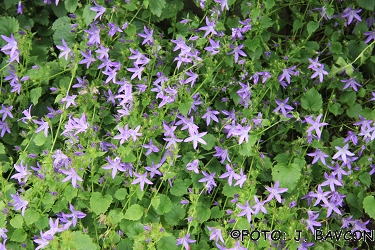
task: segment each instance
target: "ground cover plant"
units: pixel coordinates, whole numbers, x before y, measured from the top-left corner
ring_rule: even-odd
[[[375,172],[374,158],[375,140],[374,82],[375,2],[366,0],[255,1],[221,0],[107,0],[89,1],[67,0],[5,0],[0,5],[0,103],[0,163],[1,181],[0,204],[0,249],[294,249],[373,249],[375,208],[373,176]]]

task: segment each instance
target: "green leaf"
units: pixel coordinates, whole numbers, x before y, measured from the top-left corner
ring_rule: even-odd
[[[161,215],[169,212],[172,208],[172,203],[169,197],[163,194],[159,194],[160,202],[160,203],[157,209],[156,210],[157,213]]]
[[[307,30],[310,37],[319,27],[319,24],[317,22],[311,21],[307,24]]]
[[[305,110],[320,111],[318,110],[322,108],[323,101],[322,103],[322,97],[320,93],[316,90],[313,88],[311,89],[310,89],[305,93],[303,95],[301,99],[301,104],[302,106]]]
[[[67,10],[71,13],[74,13],[78,5],[78,0],[66,0],[64,1],[66,10]]]
[[[275,0],[266,0],[265,4],[265,8],[267,9],[271,9],[275,4]]]
[[[330,51],[334,54],[338,54],[336,55],[342,54],[343,50],[342,52],[342,47],[341,43],[337,42],[333,42],[330,48],[329,47]]]
[[[96,12],[90,10],[91,5],[85,5],[83,12],[83,17],[84,21],[87,26],[93,21],[96,15]]]
[[[125,32],[129,37],[133,37],[136,33],[136,26],[132,24],[129,24],[127,28],[126,27]]]
[[[197,218],[200,222],[201,223],[206,221],[210,218],[211,212],[211,210],[209,208],[201,206],[197,206],[196,209],[197,214]]]
[[[254,39],[252,40],[248,38],[248,40],[247,38],[244,44],[246,47],[247,48],[252,51],[255,52],[258,47],[259,47],[260,43],[260,39],[258,37],[254,37]]]
[[[25,231],[23,229],[19,228],[20,229],[17,229],[13,232],[11,237],[10,240],[16,242],[24,242],[26,239],[27,235]]]
[[[363,201],[363,207],[366,213],[373,219],[375,219],[375,198],[372,196],[367,196]]]
[[[361,173],[363,174],[359,175],[359,179],[362,183],[368,187],[370,187],[371,183],[371,177],[369,173],[365,172],[366,173]],[[375,207],[374,208],[375,210]]]
[[[57,17],[61,17],[66,16],[67,12],[67,9],[66,11],[65,6],[63,2],[61,0],[58,5],[52,4],[52,9],[54,13]]]
[[[349,117],[354,118],[358,118],[358,117],[361,113],[362,109],[361,105],[357,103],[353,104],[355,105],[350,106],[350,108],[346,111],[348,112],[346,112]]]
[[[239,151],[238,151],[241,156],[250,156],[254,155],[253,151],[254,147],[253,147],[258,139],[258,137],[254,135],[249,135],[249,139],[248,142],[244,141],[241,145]]]
[[[71,32],[71,25],[69,24],[66,24],[59,26],[56,30],[53,35],[53,39],[55,44],[61,44],[63,38],[65,42],[66,42],[68,46],[72,47],[75,41],[75,37],[74,33]]]
[[[35,19],[34,17],[35,22],[39,23],[45,26],[47,26],[49,23],[49,13],[46,9],[42,9],[41,11],[36,14]]]
[[[148,8],[149,4],[149,0],[143,0],[143,4],[146,10]]]
[[[128,193],[126,189],[125,188],[121,188],[119,189],[115,192],[114,197],[119,200],[120,200],[120,201],[125,199]]]
[[[180,104],[178,108],[182,115],[185,116],[187,115],[189,110],[190,110],[192,102],[184,102]]]
[[[128,162],[127,163],[136,161],[137,159],[133,152],[131,152],[122,158],[124,162]]]
[[[206,150],[210,150],[215,146],[216,142],[216,138],[211,134],[207,134],[201,138],[206,142],[206,145],[202,144],[200,144],[202,148],[204,148]]]
[[[175,180],[171,189],[170,190],[171,194],[178,197],[182,196],[187,193],[187,186],[186,186],[184,181],[180,179],[176,179],[178,180]]]
[[[220,207],[218,206],[216,206],[212,208],[211,211],[211,218],[214,219],[219,219],[223,217],[224,215],[224,210],[220,209]]]
[[[291,166],[287,166],[280,164],[275,165],[273,169],[272,170],[272,177],[274,181],[278,180],[280,184],[279,185],[280,188],[288,188],[288,192],[290,192],[294,190],[300,178],[301,174],[301,169],[298,165],[293,163],[289,165]]]
[[[112,196],[111,196],[108,194],[107,194],[103,197],[101,193],[97,192],[95,192],[91,195],[90,202],[90,206],[93,211],[98,215],[106,212],[112,202]]]
[[[260,25],[263,29],[267,29],[267,28],[272,26],[274,22],[273,23],[272,19],[265,15],[263,16],[262,16],[260,21]]]
[[[300,20],[298,19],[296,19],[293,24],[293,28],[292,32],[296,32],[297,31],[301,28],[302,28],[304,23]]]
[[[356,0],[357,4],[362,8],[372,11],[374,11],[375,7],[375,1],[363,0]]]
[[[31,208],[28,209],[27,208],[24,215],[24,219],[27,226],[28,224],[28,226],[34,223],[38,220],[40,215],[39,214],[38,212]]]
[[[343,110],[341,107],[341,104],[339,103],[334,103],[334,104],[329,106],[329,111],[335,115],[336,116],[342,114]]]
[[[143,207],[137,204],[133,204],[133,205],[129,207],[126,211],[124,218],[128,220],[136,221],[140,219],[142,217],[144,209]]]
[[[5,9],[7,10],[11,7],[17,4],[18,0],[6,0],[4,1],[5,5]]]
[[[66,24],[70,24],[70,18],[66,16],[64,16],[59,18],[53,23],[52,28],[54,30],[55,30],[59,27]],[[58,44],[62,45],[62,43],[60,43]]]
[[[149,6],[152,13],[153,14],[159,17],[161,16],[162,11],[164,8],[166,4],[165,0],[153,0],[152,4]]]
[[[0,162],[7,162],[8,160],[8,158],[6,154],[4,145],[1,143],[0,144]],[[5,170],[4,172],[6,172]]]
[[[40,97],[42,94],[42,88],[40,87],[36,87],[38,88],[33,88],[30,92],[30,97],[33,104],[36,105],[38,104],[38,101]]]
[[[79,231],[76,231],[71,233],[71,234],[74,238],[74,242],[75,242],[78,248],[77,250],[94,250],[98,249],[96,243],[95,245],[92,241],[92,239],[90,236]]]
[[[19,28],[19,24],[17,20],[13,17],[0,17],[0,34],[10,37],[10,34],[14,34],[18,32]],[[0,40],[4,40],[2,39],[0,39]]]
[[[157,197],[153,197],[151,200],[151,205],[154,207],[155,211],[158,207],[160,203],[160,197],[156,196]]]
[[[76,197],[77,195],[77,189],[70,185],[69,185],[65,188],[64,193],[65,198],[70,204],[72,200],[72,199]]]
[[[172,236],[163,236],[157,243],[157,248],[155,249],[164,249],[173,250],[182,248],[180,246],[176,246],[176,238]]]
[[[179,222],[184,220],[186,214],[186,210],[179,204],[174,204],[171,210],[172,211],[170,211],[164,215],[164,217],[169,226],[175,226],[179,224]]]
[[[110,210],[109,215],[110,220],[111,218],[111,223],[115,225],[116,224],[117,224],[123,219],[124,215],[121,211],[122,210]]]
[[[44,133],[37,133],[33,140],[35,144],[35,145],[40,146],[44,145],[48,138],[49,137],[45,137]]]
[[[11,223],[12,227],[17,228],[22,228],[23,221],[23,217],[19,214],[17,214],[10,220],[10,225]]]

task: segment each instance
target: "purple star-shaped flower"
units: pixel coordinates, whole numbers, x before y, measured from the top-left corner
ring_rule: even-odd
[[[64,57],[65,57],[65,60],[68,60],[69,52],[70,54],[71,50],[67,45],[64,39],[62,39],[62,42],[63,46],[57,45],[56,46],[58,49],[62,51],[59,56],[59,58]]]
[[[289,189],[287,188],[279,188],[279,182],[278,179],[275,183],[273,188],[267,187],[266,188],[270,193],[266,201],[267,202],[271,201],[273,198],[277,198],[276,199],[280,204],[281,202],[281,198],[280,194],[285,192]]]
[[[72,223],[73,227],[75,227],[77,223],[77,219],[78,219],[86,217],[86,214],[80,211],[76,211],[73,205],[71,204],[69,204],[70,208],[70,212],[71,210],[72,214],[63,214],[63,217],[66,218],[72,218]]]
[[[26,205],[27,206],[29,202],[24,200],[20,197],[18,193],[16,193],[16,195],[11,194],[12,200],[13,198],[14,203],[13,205],[15,210],[17,211],[22,209],[21,214],[23,217],[26,209]]]
[[[363,86],[356,82],[356,80],[354,78],[350,78],[349,80],[342,80],[340,81],[346,83],[343,89],[345,90],[346,89],[350,86],[351,87],[357,92],[358,90],[357,86],[362,87],[360,86]]]
[[[247,217],[248,222],[251,223],[252,218],[252,214],[254,214],[254,212],[250,206],[248,200],[247,200],[245,205],[237,204],[236,205],[236,206],[243,210],[243,211],[236,216],[242,216],[246,215]]]
[[[320,114],[316,119],[316,121],[314,121],[311,117],[311,116],[305,118],[306,122],[310,123],[312,126],[308,128],[306,132],[309,133],[311,133],[314,129],[316,133],[317,135],[319,140],[321,137],[321,130],[319,129],[320,127],[328,125],[328,123],[323,122],[322,124],[320,121],[321,117],[322,119],[322,114]]]
[[[190,248],[188,244],[196,242],[196,240],[194,240],[190,239],[190,233],[185,236],[181,238],[178,238],[177,241],[176,245],[183,245],[185,249],[185,250],[189,250]]]
[[[98,5],[94,0],[95,7],[90,7],[90,11],[91,10],[95,12],[97,12],[97,13],[94,19],[95,21],[97,18],[101,19],[102,17],[102,16],[106,10],[106,8],[102,6]]]
[[[189,137],[184,140],[184,142],[188,142],[193,141],[193,146],[195,150],[197,147],[198,142],[199,142],[205,145],[208,144],[200,137],[202,137],[208,133],[206,132],[202,132],[204,133],[195,133],[193,134]]]
[[[125,171],[124,166],[125,168],[125,163],[122,163],[120,158],[118,157],[114,157],[116,158],[112,161],[110,157],[108,157],[106,158],[109,163],[109,165],[106,165],[102,167],[102,168],[107,170],[112,169],[112,178],[114,179],[118,171],[124,172]]]
[[[138,178],[131,183],[131,184],[135,184],[140,183],[140,188],[143,192],[144,188],[145,183],[152,185],[153,183],[149,180],[147,179],[147,175],[148,173],[146,172],[142,174],[137,174],[139,173],[134,172],[134,175]]]
[[[149,31],[145,25],[144,28],[145,34],[139,34],[140,37],[144,38],[144,42],[143,40],[142,45],[146,44],[146,43],[150,45],[154,44],[153,34],[153,30],[151,28]]]
[[[294,108],[287,104],[287,103],[289,99],[289,97],[287,97],[284,101],[280,102],[282,101],[276,100],[276,102],[278,105],[278,107],[272,111],[274,112],[278,112],[280,109],[283,116],[284,115],[286,117],[292,118],[294,117],[290,114],[287,114],[287,112],[288,112],[294,109]]]
[[[352,22],[354,18],[358,21],[362,21],[361,17],[357,14],[359,13],[363,10],[361,9],[357,10],[353,10],[353,9],[349,7],[345,9],[342,15],[342,17],[347,18],[347,25],[350,25]]]
[[[239,55],[246,57],[247,55],[241,50],[244,46],[244,44],[240,44],[242,45],[236,46],[231,45],[230,47],[234,49],[233,50],[232,52],[228,52],[227,55],[234,54],[234,59],[237,64]]]
[[[337,146],[335,146],[336,150],[338,150],[338,151],[332,158],[332,159],[336,159],[340,157],[341,157],[342,161],[345,163],[347,163],[347,156],[352,156],[356,155],[347,150],[349,146],[347,143],[343,148],[341,148]]]
[[[206,31],[204,35],[204,39],[208,34],[212,33],[211,34],[217,35],[217,33],[214,28],[215,28],[215,22],[213,19],[211,23],[209,19],[206,15],[206,22],[207,26],[202,27],[197,30],[202,30]]]
[[[312,164],[314,164],[320,159],[323,164],[326,165],[326,163],[325,158],[329,156],[328,155],[324,153],[324,152],[317,148],[315,152],[313,153],[309,153],[306,155],[313,156],[314,156],[314,158],[312,162]]]
[[[136,77],[138,77],[139,80],[141,80],[141,76],[142,72],[145,68],[146,67],[140,67],[136,64],[134,63],[135,68],[128,68],[126,69],[130,72],[133,72],[133,76],[132,74],[131,79],[132,80]]]
[[[60,170],[63,174],[67,175],[69,175],[60,182],[66,182],[70,180],[72,180],[72,185],[75,189],[77,185],[77,180],[79,181],[83,181],[81,177],[79,176],[74,168],[70,168],[69,170]]]

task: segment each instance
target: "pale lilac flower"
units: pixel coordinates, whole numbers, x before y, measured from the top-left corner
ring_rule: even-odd
[[[41,121],[35,120],[33,120],[34,122],[35,123],[41,126],[34,132],[37,133],[38,133],[42,131],[43,129],[44,131],[45,138],[46,137],[48,137],[48,132],[49,126],[48,122],[45,122],[42,117]]]
[[[220,40],[219,40],[216,42],[210,38],[209,37],[209,41],[211,45],[211,46],[203,48],[206,50],[210,52],[212,56],[213,55],[214,55],[220,52],[219,48],[220,49],[221,48],[220,45]]]
[[[90,11],[91,10],[95,12],[97,12],[97,13],[94,19],[95,21],[97,18],[101,19],[102,17],[102,16],[106,10],[107,9],[103,7],[98,5],[96,2],[97,1],[94,1],[95,7],[90,7]]]
[[[206,182],[205,188],[206,187],[208,191],[209,194],[211,192],[214,186],[217,186],[216,181],[215,183],[214,177],[216,174],[216,172],[215,172],[211,174],[209,174],[204,171],[202,171],[202,173],[205,177],[197,181],[200,182]]]
[[[145,34],[139,34],[140,37],[144,38],[143,43],[142,41],[142,45],[146,44],[146,43],[150,45],[154,44],[153,34],[153,30],[152,29],[148,30],[145,25],[144,28]]]
[[[238,174],[235,176],[233,177],[237,180],[236,183],[233,185],[235,186],[239,185],[241,189],[244,183],[247,179],[247,177],[244,173],[243,175],[243,170],[241,167],[240,172],[240,174]]]
[[[347,163],[347,156],[352,156],[356,155],[347,150],[349,146],[347,143],[343,148],[341,148],[337,146],[335,146],[336,150],[338,150],[338,151],[332,158],[332,159],[336,159],[340,157],[341,157],[342,161],[345,163]]]
[[[118,157],[114,157],[116,158],[112,161],[110,157],[109,156],[106,158],[109,163],[109,165],[106,165],[101,168],[108,170],[112,169],[112,178],[114,179],[117,173],[117,171],[125,172],[125,163],[122,163],[120,158]]]
[[[39,239],[35,239],[34,242],[38,244],[40,245],[34,249],[37,250],[45,248],[49,243],[49,241],[53,240],[53,236],[44,234],[44,232],[43,234],[41,230],[40,233],[41,238]]]
[[[371,40],[375,40],[375,31],[370,31],[368,32],[364,32],[363,34],[367,36],[367,37],[364,43],[366,44],[370,42]]]
[[[199,161],[200,160],[196,159],[186,165],[187,170],[192,171],[193,171],[197,174],[199,174],[199,168],[198,170]]]
[[[176,245],[183,245],[185,249],[186,250],[190,250],[189,244],[192,243],[196,242],[196,240],[191,240],[190,237],[190,233],[188,234],[184,237],[180,238],[177,239],[177,241]]]
[[[350,25],[352,22],[354,18],[358,21],[362,21],[361,17],[357,14],[359,13],[363,10],[362,9],[354,10],[351,8],[349,7],[345,9],[342,15],[342,17],[349,19],[347,21],[347,25]]]
[[[88,69],[91,63],[96,61],[92,55],[92,51],[90,50],[86,50],[87,53],[80,51],[81,55],[85,58],[83,59],[78,63],[81,64],[86,64],[87,69]]]
[[[200,137],[202,137],[208,133],[206,132],[202,132],[204,133],[195,133],[193,134],[189,137],[184,140],[184,142],[188,142],[193,141],[193,146],[195,150],[197,147],[198,142],[199,142],[205,145],[208,144]]]
[[[240,55],[246,57],[247,55],[241,50],[244,46],[244,44],[242,44],[238,46],[232,46],[234,45],[229,46],[234,50],[231,52],[227,53],[227,55],[234,54],[234,59],[237,64],[239,56]]]
[[[136,64],[134,63],[135,68],[128,68],[126,69],[130,72],[133,72],[133,76],[132,74],[131,79],[132,80],[136,77],[138,77],[139,80],[141,80],[141,76],[142,72],[145,68],[146,67],[140,67]]]
[[[68,60],[69,52],[70,54],[71,50],[67,45],[64,39],[64,37],[62,40],[63,46],[57,45],[56,46],[58,49],[62,51],[59,56],[59,58],[64,57],[65,57],[65,60]]]
[[[228,0],[215,0],[215,2],[219,3],[221,6],[221,11],[224,11],[224,7],[227,11],[228,9],[229,11]]]
[[[323,79],[324,75],[328,75],[328,72],[324,70],[324,65],[322,64],[321,63],[320,67],[316,68],[314,68],[315,72],[313,73],[311,77],[312,79],[317,77],[318,75],[319,77],[319,81],[322,82],[323,82]]]
[[[16,193],[16,195],[11,194],[12,200],[13,198],[14,203],[13,205],[15,210],[17,211],[22,209],[21,214],[23,217],[26,209],[26,205],[27,206],[29,202],[24,200],[20,197],[18,193]]]
[[[217,35],[217,33],[214,28],[215,28],[215,22],[213,19],[211,23],[206,15],[206,22],[207,26],[202,27],[197,30],[204,30],[206,31],[204,35],[204,39],[208,34],[212,33],[211,34]]]
[[[357,86],[362,87],[360,86],[363,86],[356,82],[356,80],[354,78],[350,78],[349,80],[342,80],[340,81],[346,83],[343,89],[345,90],[346,89],[350,86],[351,87],[357,92],[358,90]]]
[[[31,172],[27,170],[27,166],[28,168],[27,163],[24,167],[23,162],[21,159],[20,165],[14,164],[14,167],[18,173],[13,175],[11,178],[16,179],[17,179],[19,183],[26,183],[28,179],[31,175]]]
[[[70,168],[69,170],[60,170],[63,174],[67,175],[69,175],[60,182],[66,182],[70,180],[72,180],[72,185],[75,189],[77,185],[77,180],[79,181],[83,181],[81,177],[79,176],[74,168]]]
[[[314,156],[314,158],[312,162],[312,164],[314,164],[320,159],[323,164],[326,165],[326,163],[325,158],[329,156],[328,155],[324,153],[324,152],[317,148],[315,152],[313,153],[309,153],[306,155],[313,156]]]
[[[5,228],[0,228],[0,235],[5,241],[7,239],[7,235],[5,234],[9,231]]]
[[[13,35],[12,33],[11,36],[12,37],[6,37],[8,36],[1,35],[2,39],[9,43],[8,44],[2,47],[1,50],[2,51],[6,54],[9,54],[11,59],[10,61],[12,62],[15,58],[18,63],[19,50],[18,52],[18,44]]]
[[[143,144],[142,147],[148,149],[148,150],[145,154],[145,156],[147,156],[153,152],[158,153],[156,152],[160,152],[159,151],[158,147],[153,144],[152,140],[151,138],[149,144]]]
[[[217,228],[212,228],[208,226],[207,227],[210,232],[211,232],[210,237],[209,239],[211,240],[215,239],[216,244],[219,240],[223,243],[224,243],[224,240],[222,234],[221,229]]]
[[[216,146],[214,147],[216,151],[216,153],[212,156],[215,156],[219,158],[220,156],[221,160],[220,163],[224,163],[225,160],[228,160],[228,162],[232,162],[231,161],[228,154],[228,150],[220,148],[221,147]]]
[[[236,205],[236,206],[243,210],[243,211],[236,216],[242,216],[246,215],[248,222],[251,223],[252,218],[252,214],[255,214],[251,207],[250,206],[248,200],[246,200],[246,204],[245,205],[237,204]]]
[[[68,109],[71,105],[76,106],[78,105],[75,103],[75,99],[77,96],[78,95],[73,95],[69,96],[67,93],[67,96],[61,99],[61,102],[65,102],[66,104],[65,103],[65,108]]]
[[[308,211],[308,214],[309,218],[305,220],[305,222],[307,226],[307,228],[308,228],[313,232],[311,233],[315,234],[315,231],[314,226],[318,226],[321,227],[319,226],[323,225],[315,220],[319,217],[319,213],[317,212],[312,211]]]
[[[13,118],[13,116],[11,112],[11,111],[13,107],[13,106],[6,107],[3,103],[1,106],[3,107],[0,110],[0,114],[3,114],[2,119],[3,122],[7,117],[8,115],[11,118]]]
[[[271,201],[274,197],[280,204],[281,202],[281,198],[280,194],[285,192],[289,189],[287,188],[279,188],[279,182],[278,179],[275,183],[273,188],[267,187],[266,188],[270,193],[266,201],[267,202]]]
[[[321,137],[321,130],[319,129],[320,127],[328,125],[329,124],[324,122],[322,123],[320,122],[320,118],[321,119],[323,115],[321,114],[316,118],[315,122],[311,117],[311,116],[305,118],[306,122],[310,123],[312,126],[308,128],[306,132],[309,133],[311,133],[314,129],[317,135],[319,140]]]
[[[143,192],[144,188],[145,183],[152,185],[153,183],[149,180],[147,178],[147,172],[143,173],[144,174],[139,174],[135,172],[134,171],[134,175],[138,178],[135,180],[130,184],[135,184],[140,183],[140,188]]]
[[[233,178],[235,179],[239,179],[240,177],[232,168],[229,164],[226,164],[226,172],[219,176],[219,178],[226,178],[228,179],[228,183],[231,187],[232,185]]]
[[[76,211],[72,204],[69,204],[70,208],[70,212],[71,210],[72,214],[63,214],[64,218],[72,218],[72,223],[73,227],[75,227],[77,222],[77,218],[78,219],[86,217],[86,213],[85,215],[84,213],[80,211]]]

